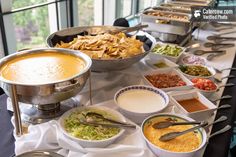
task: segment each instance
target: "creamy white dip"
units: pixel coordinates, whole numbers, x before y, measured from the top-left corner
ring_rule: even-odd
[[[165,101],[163,97],[162,97],[158,94],[151,91],[138,89],[136,90],[130,90],[123,93],[118,97],[117,102],[120,107],[126,110],[139,113],[148,113],[157,111],[163,109],[163,108],[165,105]]]

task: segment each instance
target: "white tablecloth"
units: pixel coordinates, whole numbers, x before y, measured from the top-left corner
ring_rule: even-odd
[[[154,156],[151,152],[147,147],[141,135],[139,130],[127,133],[121,140],[108,147],[103,149],[91,148],[83,148],[73,141],[65,138],[63,134],[59,132],[58,128],[57,121],[50,121],[50,122],[38,125],[33,126],[29,126],[29,134],[26,134],[20,137],[16,137],[15,150],[17,154],[28,151],[39,149],[55,149],[55,151],[63,155],[73,157],[71,156],[96,157],[107,157],[125,156],[136,157],[141,156],[145,157]],[[120,72],[98,73],[92,73],[92,89],[93,104],[103,103],[101,105],[107,105],[112,108],[115,108],[114,104],[104,104],[103,102],[108,100],[112,100],[114,95],[117,90],[123,87],[130,85],[140,84],[144,84],[142,76],[140,74],[150,69],[150,67],[145,64],[145,58],[142,61],[134,65],[128,69],[124,70]],[[212,61],[207,64],[220,69],[231,67],[234,59],[235,53],[235,47],[233,48],[228,48],[226,55],[221,56],[216,58]],[[89,105],[88,82],[87,84],[80,94],[74,98],[80,103],[77,105]],[[206,41],[206,37],[216,32],[213,32],[208,30],[200,29],[195,31],[194,35],[198,40],[197,42],[203,43]],[[217,74],[216,78],[217,77],[222,77],[228,75],[230,71],[225,71],[221,74]],[[223,91],[222,87],[213,97],[220,97]],[[178,112],[170,105],[167,111],[170,112]],[[208,120],[211,121],[214,119],[214,115]],[[226,83],[227,79],[224,79],[222,84]],[[230,34],[227,36],[235,36],[236,34]],[[202,156],[202,152],[196,156]],[[202,46],[201,49],[208,50]]]

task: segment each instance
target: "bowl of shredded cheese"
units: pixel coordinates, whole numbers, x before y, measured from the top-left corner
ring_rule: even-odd
[[[165,142],[159,140],[160,137],[165,134],[172,132],[178,132],[183,131],[192,127],[194,126],[192,125],[179,125],[171,126],[167,128],[158,129],[152,126],[157,123],[166,121],[177,122],[194,121],[193,119],[181,115],[175,114],[156,114],[149,117],[143,121],[142,126],[142,133],[143,137],[152,151],[158,156],[161,157],[191,157],[193,156],[200,150],[205,146],[206,140],[207,135],[204,129],[198,129],[194,131],[188,133],[175,138],[169,141],[165,141]]]

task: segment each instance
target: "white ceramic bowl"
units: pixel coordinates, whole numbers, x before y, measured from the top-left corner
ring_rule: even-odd
[[[202,65],[206,65],[206,59],[202,57],[193,55],[187,55],[181,58],[181,63],[184,64],[191,64]]]
[[[114,97],[114,100],[119,109],[125,116],[131,120],[136,123],[141,124],[144,119],[149,116],[155,113],[157,113],[161,111],[166,108],[169,102],[169,98],[167,94],[161,90],[157,88],[150,86],[138,85],[135,85],[131,86],[125,87],[116,92],[116,93]],[[137,96],[127,97],[127,100],[131,102],[130,105],[133,101],[133,104],[138,104],[135,102],[143,102],[141,106],[135,106],[135,112],[134,110],[127,107],[124,107],[124,105],[121,105],[118,100],[121,95],[123,94],[127,94],[127,92],[133,91],[138,92],[139,90],[142,92],[153,92],[152,94],[156,96],[162,100],[159,100],[165,103],[161,104],[159,103],[161,102],[156,102],[155,105],[159,106],[154,108],[156,109],[150,109],[151,105],[151,103],[149,107],[148,105],[149,105],[147,101],[153,98],[153,97],[148,94],[145,95],[145,102],[142,101],[144,101],[144,97],[142,96]]]
[[[167,45],[176,46],[182,49],[182,50],[178,56],[176,56],[164,55],[152,52],[153,50],[150,52],[150,57],[155,56],[156,55],[161,56],[168,59],[173,62],[176,63],[177,63],[183,54],[185,50],[185,48],[183,47],[181,47],[175,44],[171,44],[167,43],[169,44]],[[166,45],[168,44],[158,43],[155,45]]]
[[[179,66],[175,63],[161,56],[150,53],[149,53],[147,58],[146,56],[145,62],[147,65],[154,69],[158,69],[171,68],[177,67]],[[158,67],[154,65],[159,63],[163,63],[168,67]]]
[[[170,94],[170,99],[171,103],[175,105],[180,111],[182,113],[187,116],[192,118],[198,121],[201,121],[206,120],[211,117],[216,108],[217,108],[215,104],[214,104],[205,97],[199,92],[196,90],[191,90],[193,91],[188,91],[184,93],[174,93]],[[193,112],[189,112],[176,101],[178,101],[190,99],[192,99],[195,98],[199,100],[203,105],[207,107],[207,109],[203,110],[201,110]]]
[[[162,116],[166,116],[170,117],[179,118],[188,121],[194,121],[194,120],[188,117],[182,116],[184,115],[172,114],[156,114],[149,117],[144,120],[141,127],[142,129],[142,135],[149,147],[152,151],[153,153],[159,157],[193,157],[197,152],[201,151],[206,144],[207,138],[206,131],[203,129],[198,129],[199,133],[201,134],[202,142],[198,148],[197,149],[190,152],[174,152],[163,149],[155,145],[148,140],[144,134],[144,127],[147,122],[152,119],[156,117]]]
[[[121,137],[125,130],[123,129],[121,129],[119,133],[112,137],[107,139],[101,140],[86,140],[75,137],[71,135],[66,131],[64,123],[66,118],[74,112],[80,112],[88,110],[105,112],[106,113],[109,115],[112,115],[115,119],[120,121],[122,122],[126,122],[126,120],[124,116],[118,112],[112,109],[106,107],[98,106],[88,106],[84,107],[80,107],[74,108],[66,112],[60,117],[59,122],[60,129],[66,137],[78,143],[83,147],[96,147],[101,148],[105,147],[110,144],[111,144],[117,139],[120,137]]]
[[[216,72],[213,67],[208,66],[204,65],[196,65],[186,64],[182,66],[201,66],[207,68],[208,70],[211,74],[210,76],[195,76],[187,74],[183,72],[179,69],[179,71],[181,71],[185,76],[191,80],[191,79],[196,78],[200,78],[198,77],[203,78],[209,78],[209,79],[213,77],[216,73]]]
[[[193,83],[188,79],[180,72],[178,70],[171,68],[166,69],[168,68],[164,69],[161,69],[149,71],[144,72],[142,75],[143,79],[144,79],[144,83],[148,85],[155,86],[144,76],[148,75],[161,74],[168,74],[177,75],[187,84],[184,86],[180,86],[165,88],[159,88],[162,90],[166,92],[170,91],[179,90],[185,90],[189,89],[193,87]]]

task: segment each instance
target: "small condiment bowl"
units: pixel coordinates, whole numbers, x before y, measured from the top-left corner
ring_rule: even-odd
[[[143,73],[142,74],[143,79],[145,84],[146,84],[156,87],[145,77],[148,75],[164,74],[171,75],[176,75],[180,77],[178,78],[181,78],[183,82],[185,82],[186,85],[182,86],[178,86],[165,88],[159,88],[162,90],[166,92],[170,91],[179,90],[185,90],[189,89],[193,87],[193,83],[188,79],[180,72],[174,68],[164,68],[166,69],[162,69],[147,71]]]
[[[214,68],[210,66],[202,65],[196,65],[190,64],[186,64],[182,66],[199,66],[207,68],[207,70],[212,74],[209,76],[196,76],[187,74],[183,72],[179,69],[179,71],[181,71],[185,76],[191,80],[191,79],[196,78],[200,78],[198,77],[205,78],[209,78],[207,79],[213,78],[214,75],[215,77],[216,72]]]
[[[192,90],[185,93],[171,93],[170,95],[170,99],[171,103],[173,103],[180,111],[181,112],[185,115],[194,119],[198,121],[202,121],[207,119],[212,116],[213,113],[217,107],[210,101],[208,99],[195,89],[196,90]],[[181,105],[178,101],[188,100],[189,99],[197,99],[200,103],[206,107],[206,109],[201,109],[203,110],[197,109],[194,111],[190,112]],[[189,105],[192,105],[192,103],[190,104],[189,102]],[[195,107],[197,106],[196,104]]]
[[[169,98],[167,94],[163,91],[157,88],[151,86],[139,85],[135,85],[131,86],[128,86],[121,89],[115,94],[114,99],[115,102],[122,114],[124,115],[131,120],[136,123],[141,124],[143,120],[147,117],[151,115],[159,112],[165,109],[167,106],[169,102]],[[154,100],[156,99],[161,100],[156,102],[155,103],[148,101],[150,100]],[[139,106],[134,106],[134,104],[139,104]],[[125,100],[126,102],[124,103],[121,99]],[[132,93],[131,97],[130,93]],[[141,94],[137,93],[142,93],[142,96]],[[154,103],[155,104],[155,105],[153,108]],[[130,94],[129,95],[129,96],[126,95]],[[123,99],[122,97],[123,94]],[[123,102],[122,104],[121,101]],[[131,104],[132,106],[129,105]]]
[[[156,114],[149,117],[144,120],[141,127],[142,131],[142,135],[146,142],[148,146],[152,151],[153,153],[159,157],[192,157],[199,153],[201,151],[202,151],[207,142],[206,143],[207,139],[206,131],[203,129],[198,129],[195,131],[194,132],[199,134],[201,139],[201,143],[197,149],[187,152],[177,152],[171,151],[164,149],[157,145],[156,145],[149,140],[147,136],[146,138],[145,131],[145,127],[147,127],[147,125],[152,125],[152,120],[155,121],[155,118],[162,117],[167,117],[169,120],[169,118],[178,119],[182,121],[194,121],[193,119],[182,115],[176,114],[168,114],[162,113],[164,114]],[[166,143],[169,143],[171,145],[175,148],[177,146],[173,146],[173,141],[169,141]],[[181,135],[178,140],[177,141],[181,140]],[[154,140],[159,140],[157,139],[156,139]],[[162,130],[161,128],[160,130]]]
[[[204,86],[205,82],[205,81],[209,81],[215,85],[215,89],[213,90],[205,90],[201,89],[196,86],[195,85],[194,83],[194,87],[202,94],[206,97],[208,97],[206,98],[210,97],[215,93],[222,87],[220,86],[219,86],[213,81],[212,80],[203,78],[204,79],[200,78],[196,78],[197,80],[201,79],[202,80],[201,84],[202,83],[204,87],[205,85]],[[191,81],[193,81],[192,79]]]
[[[145,59],[145,63],[149,66],[154,69],[158,69],[171,68],[177,67],[179,66],[175,63],[165,58],[161,57],[157,55],[151,55],[151,54],[150,52],[146,60]],[[167,66],[164,67],[159,67],[155,65],[160,63],[162,63]]]
[[[184,64],[189,64],[202,65],[206,65],[206,59],[202,57],[194,55],[187,55],[181,58],[181,63]],[[188,60],[192,59],[191,60],[191,61]]]
[[[77,107],[70,110],[69,110],[62,115],[59,120],[59,128],[60,130],[67,138],[76,142],[83,147],[87,147],[102,148],[108,146],[108,145],[113,143],[114,141],[122,136],[125,130],[124,129],[120,129],[119,133],[109,138],[101,140],[87,140],[79,138],[76,137],[70,134],[66,129],[65,125],[65,121],[72,113],[79,112],[89,111],[96,112],[104,113],[107,117],[112,116],[111,119],[114,118],[115,118],[115,120],[123,122],[126,122],[126,120],[124,116],[117,111],[114,110],[106,107],[98,106],[86,106],[82,107]]]
[[[179,61],[185,50],[185,48],[183,47],[181,47],[175,44],[171,44],[167,43],[169,44],[158,43],[155,45],[161,45],[162,46],[167,45],[176,46],[182,49],[182,50],[179,54],[178,56],[173,56],[161,54],[156,53],[152,52],[151,51],[149,55],[152,56],[156,56],[154,55],[159,56],[166,58],[171,61],[175,63],[177,63]]]

